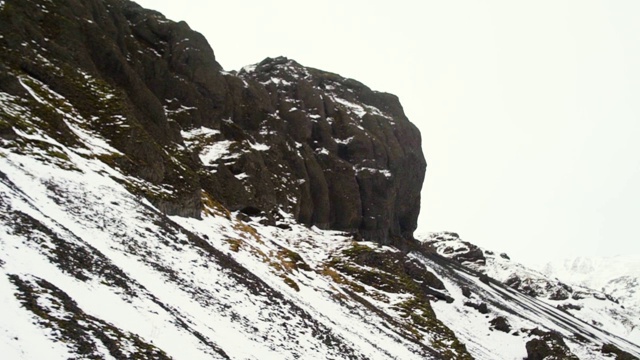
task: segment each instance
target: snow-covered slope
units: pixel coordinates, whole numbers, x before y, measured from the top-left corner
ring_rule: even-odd
[[[419,246],[408,252],[365,242],[355,242],[350,235],[300,226],[284,215],[276,226],[262,224],[259,216],[241,221],[210,198],[201,219],[165,216],[141,198],[130,194],[125,185],[130,179],[91,155],[110,150],[98,136],[88,134],[85,142],[76,148],[64,147],[37,130],[32,134],[21,134],[13,144],[5,141],[0,154],[1,217],[0,258],[3,309],[10,309],[0,331],[0,352],[17,358],[65,358],[75,354],[82,357],[119,358],[134,356],[141,358],[371,358],[444,358],[519,359],[527,355],[526,343],[557,331],[564,339],[568,350],[582,359],[601,359],[601,344],[611,344],[637,355],[640,349],[631,343],[583,322],[545,302],[479,277],[475,272]],[[511,327],[507,332],[500,331],[494,320],[502,316]],[[44,144],[57,150],[53,157],[38,150]]]
[[[342,358],[421,357],[430,355],[429,342],[414,342],[386,328],[384,320],[351,300],[320,266],[334,248],[349,245],[351,240],[343,235],[310,229],[294,224],[287,225],[287,230],[243,223],[210,199],[202,220],[164,216],[145,201],[130,194],[122,184],[126,177],[97,160],[78,155],[85,152],[61,147],[44,135],[24,135],[23,155],[5,147],[0,154],[2,219],[0,245],[3,308],[12,310],[10,319],[2,322],[0,352],[12,358],[39,358],[45,350],[48,358],[65,358],[70,354],[102,358],[137,356],[149,358]],[[63,157],[36,159],[29,141],[45,142],[56,148]],[[308,250],[303,258],[287,246]]]
[[[511,260],[506,253],[497,254],[490,250],[485,250],[465,241],[461,240],[457,234],[448,232],[433,233],[420,238],[430,245],[439,254],[452,260],[468,268],[472,269],[521,293],[537,299],[564,312],[572,315],[586,323],[593,325],[636,344],[640,343],[640,312],[634,306],[628,306],[616,295],[620,293],[609,292],[604,286],[599,290],[586,286],[589,282],[570,281],[576,278],[571,271],[565,270],[564,276],[554,276],[525,266]],[[600,268],[605,269],[605,264],[597,265],[590,262],[589,271],[596,271]],[[551,267],[547,266],[548,272]]]

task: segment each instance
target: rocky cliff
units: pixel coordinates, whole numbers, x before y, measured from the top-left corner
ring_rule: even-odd
[[[19,82],[32,82],[29,86],[37,93],[46,87],[68,101],[86,121],[81,124],[87,130],[99,132],[118,152],[102,158],[135,178],[149,182],[153,186],[141,186],[142,182],[133,182],[132,190],[143,195],[166,214],[199,217],[202,209],[202,190],[232,210],[240,210],[251,216],[261,215],[270,223],[278,222],[281,211],[293,214],[303,224],[358,233],[364,238],[385,244],[412,237],[419,211],[420,193],[426,166],[421,150],[421,139],[417,128],[408,121],[397,98],[389,94],[377,92],[354,80],[304,66],[285,58],[267,59],[238,73],[223,72],[205,38],[183,22],[175,23],[156,12],[144,9],[132,2],[120,0],[63,0],[59,1],[5,1],[0,12],[0,46],[4,49],[0,56],[0,91],[27,100],[27,91]],[[52,129],[61,145],[77,144],[78,137],[65,122],[64,116],[33,99],[23,105],[36,108],[44,125]],[[3,137],[12,137],[15,129],[29,131],[16,116],[5,112],[1,116]],[[211,131],[197,133],[190,131],[203,127]]]

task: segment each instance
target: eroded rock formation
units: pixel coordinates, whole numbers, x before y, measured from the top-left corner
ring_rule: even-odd
[[[238,73],[223,71],[206,39],[183,22],[175,23],[156,12],[143,9],[134,3],[121,0],[60,0],[43,9],[35,2],[7,1],[0,15],[0,45],[6,50],[1,55],[0,91],[27,99],[20,77],[35,79],[34,92],[44,85],[69,100],[80,116],[91,121],[82,125],[89,131],[99,132],[118,152],[103,158],[133,176],[153,183],[154,188],[131,186],[166,213],[198,217],[202,209],[202,189],[231,210],[249,209],[275,223],[281,210],[292,214],[304,224],[359,233],[363,238],[383,243],[411,237],[417,221],[421,188],[426,168],[419,131],[405,116],[396,96],[371,90],[357,81],[303,66],[286,58],[267,59]],[[57,140],[64,144],[72,143],[77,135],[66,126],[64,116],[42,106],[41,120],[55,129]],[[3,114],[2,121],[8,137],[20,126],[18,118]]]

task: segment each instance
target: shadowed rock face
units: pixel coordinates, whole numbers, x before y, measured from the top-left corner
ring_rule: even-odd
[[[0,45],[4,49],[0,56],[0,92],[27,99],[30,95],[19,80],[30,81],[34,90],[43,85],[62,95],[85,121],[85,129],[99,134],[121,153],[103,157],[127,174],[152,182],[156,189],[131,187],[166,213],[198,217],[202,209],[203,190],[232,210],[251,208],[264,213],[268,221],[275,222],[282,209],[307,225],[356,232],[366,239],[384,243],[412,237],[419,211],[420,193],[426,167],[418,130],[405,116],[396,96],[373,91],[359,82],[330,73],[305,67],[287,58],[268,59],[238,72],[223,72],[205,38],[183,22],[175,23],[156,12],[143,9],[134,3],[122,0],[63,0],[47,3],[46,12],[39,5],[45,1],[7,0],[0,11]],[[41,119],[59,142],[72,145],[78,138],[56,111],[42,107]],[[22,130],[19,116],[0,111],[0,134],[11,139],[13,129]],[[196,137],[194,130],[203,126],[211,130]]]
[[[410,237],[415,228],[419,210],[420,190],[426,166],[421,150],[419,132],[405,117],[398,99],[392,95],[373,91],[357,81],[343,78],[338,75],[304,67],[286,58],[267,59],[253,67],[242,69],[238,76],[251,84],[260,84],[266,89],[275,112],[258,123],[242,125],[253,138],[271,145],[279,150],[274,156],[269,152],[262,153],[263,158],[275,161],[268,171],[277,173],[280,166],[286,167],[291,185],[287,187],[286,196],[298,199],[290,208],[301,222],[322,227],[360,232],[363,237],[383,243],[389,242],[393,236]],[[270,192],[265,187],[258,192]]]

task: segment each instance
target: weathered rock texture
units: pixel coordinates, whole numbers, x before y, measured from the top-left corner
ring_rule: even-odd
[[[536,337],[526,343],[527,358],[524,360],[564,359],[569,360],[578,360],[578,357],[572,353],[559,333],[552,331],[544,331],[536,328],[530,331],[531,336],[532,335]]]
[[[131,189],[145,196],[165,213],[199,217],[204,192],[231,209],[264,215],[268,221],[277,221],[281,209],[293,215],[299,222],[320,227],[356,232],[366,239],[384,243],[412,237],[419,211],[420,193],[426,167],[419,131],[408,121],[396,96],[374,91],[359,82],[330,73],[305,67],[287,58],[269,59],[236,73],[223,72],[204,36],[192,30],[185,22],[176,23],[126,0],[61,0],[47,3],[46,10],[40,5],[46,1],[6,0],[0,12],[0,47],[8,50],[0,52],[0,92],[28,100],[26,84],[34,91],[45,86],[69,100],[85,130],[100,134],[119,152],[103,156],[102,160],[117,165],[125,174],[151,182],[155,187],[143,186],[131,180]],[[68,127],[68,120],[53,109],[25,100],[25,105],[39,110],[39,118],[63,144],[74,144],[79,136]],[[29,131],[16,114],[0,110],[0,136],[10,138],[18,131]],[[209,131],[193,131],[205,126]]]

